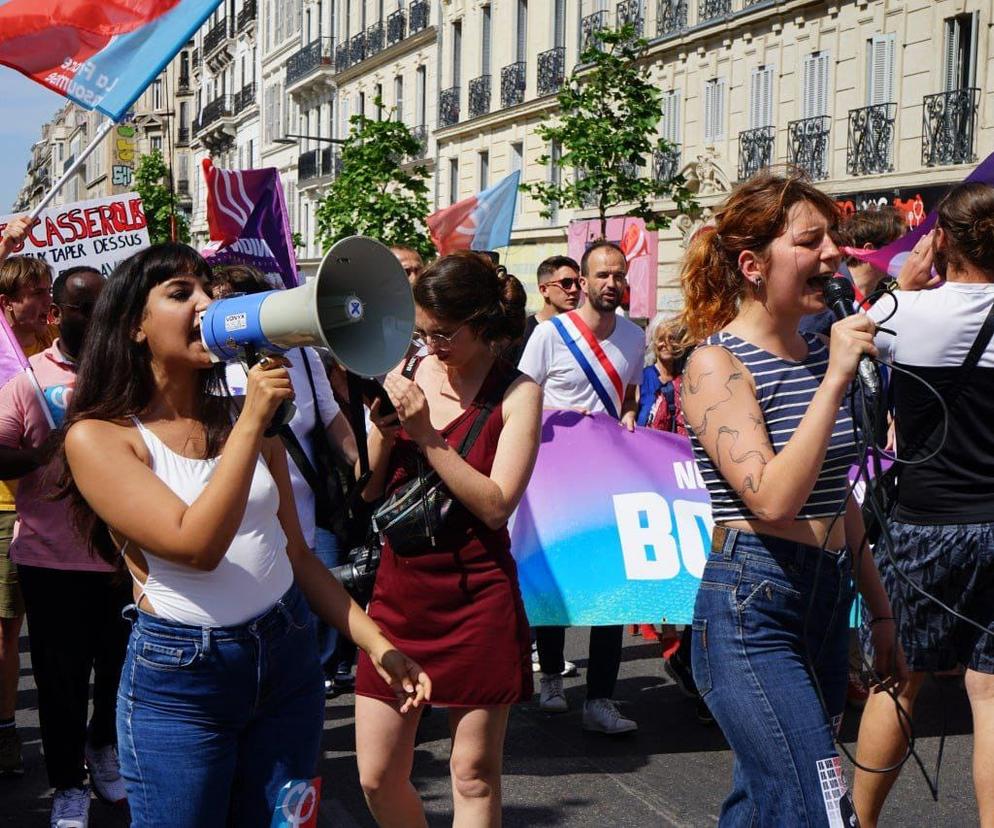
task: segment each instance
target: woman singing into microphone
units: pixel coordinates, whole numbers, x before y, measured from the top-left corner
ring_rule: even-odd
[[[311,609],[330,625],[347,632],[368,654],[372,672],[403,699],[397,705],[404,713],[430,694],[430,683],[420,668],[396,650],[307,547],[298,520],[283,446],[263,435],[280,403],[294,396],[284,359],[268,356],[249,371],[245,404],[235,420],[223,391],[223,366],[214,365],[200,340],[199,315],[209,304],[209,265],[190,247],[164,243],[134,255],[114,270],[94,310],[67,419],[65,450],[69,472],[63,482],[82,535],[106,561],[127,567],[134,580],[135,604],[128,613],[133,624],[118,696],[118,741],[133,826],[169,825],[178,828],[210,825],[269,826],[279,790],[288,780],[312,778],[316,771],[324,713],[324,688]]]
[[[682,317],[689,343],[703,343],[692,353],[684,373],[682,400],[698,466],[711,496],[715,530],[693,617],[693,669],[697,686],[735,752],[734,785],[721,811],[720,826],[832,826],[852,810],[833,740],[844,706],[848,672],[847,648],[854,565],[861,593],[872,619],[879,689],[905,681],[904,657],[895,648],[890,606],[871,555],[858,552],[864,533],[859,511],[848,496],[848,469],[858,460],[846,396],[861,355],[874,354],[872,321],[858,314],[832,326],[831,342],[797,332],[801,316],[824,310],[821,285],[838,267],[841,254],[833,239],[838,217],[833,200],[802,180],[764,172],[739,186],[716,212],[715,226],[699,232],[692,241],[681,273],[686,302]]]

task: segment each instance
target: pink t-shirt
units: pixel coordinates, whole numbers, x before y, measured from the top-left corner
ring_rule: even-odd
[[[56,457],[47,465],[21,478],[16,491],[17,521],[9,555],[16,564],[65,570],[114,571],[112,567],[88,551],[86,544],[71,526],[68,501],[48,499],[60,474],[62,461]],[[0,445],[13,448],[33,448],[42,445],[50,430],[35,390],[27,375],[21,373],[0,389]],[[75,367],[59,352],[58,341],[29,360],[56,424],[62,421],[75,380]]]

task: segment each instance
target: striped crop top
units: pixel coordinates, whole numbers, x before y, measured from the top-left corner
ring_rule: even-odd
[[[828,348],[816,334],[802,334],[808,345],[808,355],[799,363],[776,356],[726,332],[719,332],[706,339],[704,345],[719,345],[737,357],[750,372],[755,382],[757,398],[775,454],[782,449],[798,427],[826,373],[829,359]],[[836,516],[848,493],[848,472],[857,459],[852,420],[847,400],[840,408],[821,470],[810,495],[797,515],[798,520]],[[755,519],[747,506],[718,471],[688,424],[695,460],[711,498],[714,522]]]

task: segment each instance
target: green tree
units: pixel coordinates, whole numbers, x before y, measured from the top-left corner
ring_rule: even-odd
[[[188,243],[190,239],[189,225],[186,216],[176,208],[176,200],[170,189],[169,182],[169,171],[159,150],[155,150],[150,154],[141,157],[134,173],[134,189],[141,197],[151,243],[155,244],[172,241],[171,218],[175,213],[176,241]]]
[[[541,214],[548,219],[555,207],[578,208],[597,207],[602,237],[605,233],[608,212],[625,205],[627,214],[642,218],[649,229],[669,226],[669,217],[650,208],[653,199],[671,198],[681,213],[696,207],[681,175],[658,181],[651,175],[639,175],[656,151],[668,153],[675,149],[657,134],[662,114],[662,95],[650,79],[647,67],[641,60],[648,42],[636,36],[635,25],[628,23],[616,30],[604,29],[593,32],[581,55],[579,63],[558,93],[559,111],[537,128],[536,133],[560,152],[551,160],[565,171],[558,184],[550,181],[522,184],[522,188],[546,207]],[[539,159],[543,165],[551,161],[548,154]]]
[[[403,123],[392,119],[372,120],[361,114],[350,117],[352,129],[341,149],[341,170],[332,183],[328,193],[318,206],[316,213],[318,239],[325,250],[342,238],[356,234],[371,236],[388,245],[400,244],[415,248],[424,258],[434,255],[435,249],[428,235],[425,222],[429,212],[427,170],[424,165],[404,166],[406,160],[417,156],[421,148],[420,142]],[[374,102],[378,109],[383,105],[378,97]]]

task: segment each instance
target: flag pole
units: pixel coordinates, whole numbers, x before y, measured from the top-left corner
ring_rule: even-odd
[[[86,160],[117,123],[109,118],[98,130],[93,139],[67,169],[59,179],[30,213],[29,218],[32,222],[37,219],[40,214],[65,184],[82,166]]]

